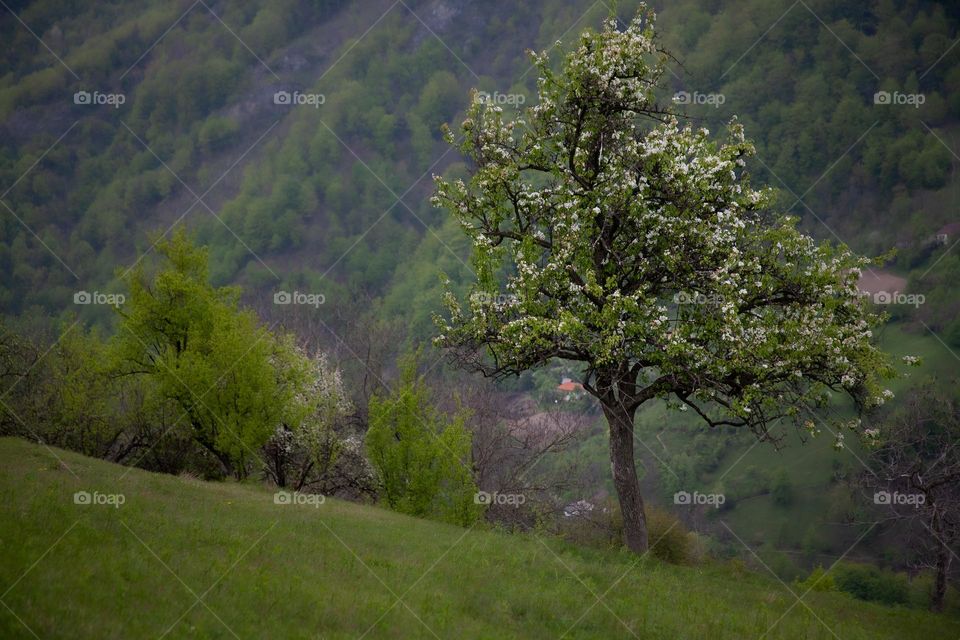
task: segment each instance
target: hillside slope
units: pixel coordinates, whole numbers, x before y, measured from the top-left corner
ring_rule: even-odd
[[[410,518],[376,508],[330,500],[321,505],[277,505],[269,491],[253,486],[208,483],[148,473],[8,438],[0,442],[0,638],[204,637],[366,638],[611,638],[731,638],[754,637],[781,638],[914,638],[957,637],[960,623],[941,616],[862,603],[839,594],[808,593],[800,605],[783,584],[766,577],[721,566],[677,567],[617,554],[581,550],[546,539],[463,529]],[[77,491],[123,496],[121,505],[74,504]]]
[[[582,29],[598,27],[612,3],[577,0],[519,3],[502,0],[319,1],[149,2],[70,3],[36,0],[14,13],[0,11],[0,33],[10,45],[0,59],[0,187],[4,195],[0,228],[0,306],[6,314],[78,312],[86,321],[110,322],[109,311],[92,305],[77,310],[72,297],[77,289],[107,291],[118,286],[115,275],[152,247],[151,232],[163,232],[178,220],[196,230],[210,247],[217,280],[247,286],[250,305],[269,307],[277,286],[324,292],[329,308],[352,298],[349,288],[365,290],[387,301],[381,315],[403,316],[415,336],[426,337],[439,300],[438,267],[458,284],[470,273],[459,227],[429,204],[431,173],[463,173],[462,157],[440,140],[440,124],[461,122],[471,86],[534,103],[536,77],[523,50],[551,48],[559,37],[569,49]],[[841,240],[870,255],[901,245],[905,271],[922,266],[912,287],[931,292],[943,285],[943,295],[930,295],[923,321],[937,332],[955,317],[955,256],[951,253],[933,271],[924,238],[956,219],[956,135],[960,114],[956,8],[943,2],[703,2],[678,0],[651,4],[663,12],[659,31],[678,61],[666,76],[662,100],[687,93],[684,111],[717,133],[736,114],[759,149],[750,171],[783,193],[781,208],[794,212],[817,237]],[[277,91],[322,96],[322,104],[274,104]],[[77,92],[124,96],[121,105],[76,103]],[[878,91],[924,98],[914,106],[874,103]],[[639,0],[618,3],[621,20],[632,17]]]

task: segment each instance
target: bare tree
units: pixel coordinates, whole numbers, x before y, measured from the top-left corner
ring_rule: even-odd
[[[449,386],[457,385],[458,393],[440,393],[447,403],[441,407],[450,412],[461,406],[470,412],[466,427],[471,431],[473,472],[479,488],[492,498],[485,513],[489,520],[512,526],[526,527],[532,525],[537,513],[559,512],[558,497],[560,493],[583,485],[583,474],[570,467],[577,466],[576,460],[567,460],[559,467],[546,462],[546,457],[566,450],[582,436],[595,418],[584,411],[567,411],[555,408],[542,409],[528,396],[504,391],[491,381],[471,378],[461,385],[447,376]],[[495,496],[506,498],[502,503]],[[514,498],[521,497],[520,503]]]
[[[398,348],[403,339],[404,329],[399,322],[383,318],[383,314],[379,308],[380,302],[366,290],[354,288],[333,300],[324,298],[322,304],[275,304],[273,299],[260,296],[248,301],[265,324],[295,335],[297,344],[309,353],[323,352],[329,355],[336,368],[340,370],[361,418],[370,397],[383,388],[384,370],[396,360]]]
[[[954,552],[950,548],[960,537],[960,412],[956,403],[931,388],[925,388],[911,394],[902,408],[887,419],[881,429],[867,431],[877,441],[869,460],[869,469],[862,476],[863,484],[873,490],[873,499],[907,535],[912,544],[918,566],[934,569],[936,577],[931,603],[934,610],[942,610]]]

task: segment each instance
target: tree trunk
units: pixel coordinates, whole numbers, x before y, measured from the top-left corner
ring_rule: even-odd
[[[221,470],[225,477],[229,477],[230,475],[234,475],[234,469],[231,460],[228,455],[218,450],[211,440],[206,437],[201,436],[202,431],[194,427],[194,439],[216,459],[221,465]]]
[[[276,446],[278,447],[274,450],[272,458],[273,467],[273,472],[278,488],[286,488],[287,483],[286,472],[286,460],[284,456],[280,451],[281,444]]]
[[[617,401],[601,403],[610,430],[610,456],[614,485],[617,492],[623,521],[626,546],[635,553],[642,554],[648,550],[648,537],[645,512],[634,459],[633,412],[626,409]]]
[[[943,612],[946,589],[946,577],[950,561],[950,551],[943,537],[943,526],[941,513],[935,510],[932,524],[933,528],[934,536],[937,546],[936,575],[934,589],[932,596],[931,608],[935,611],[939,612]]]

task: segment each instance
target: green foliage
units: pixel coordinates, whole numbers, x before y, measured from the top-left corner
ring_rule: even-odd
[[[801,594],[810,590],[820,592],[836,591],[837,589],[833,574],[828,572],[823,569],[822,565],[818,565],[804,580],[797,583],[797,587]]]
[[[201,127],[198,133],[198,141],[201,147],[208,151],[219,150],[228,144],[239,129],[239,125],[234,120],[227,118],[215,116],[207,119]]]
[[[449,290],[445,298],[448,315],[437,317],[437,345],[487,357],[479,362],[488,374],[507,376],[536,368],[556,357],[586,368],[586,382],[607,391],[607,407],[629,407],[629,420],[638,406],[653,398],[672,396],[673,407],[692,409],[711,423],[746,426],[763,435],[775,415],[801,422],[802,409],[818,406],[827,391],[842,389],[864,406],[880,402],[880,379],[893,375],[887,359],[872,343],[872,330],[881,320],[862,299],[856,283],[861,269],[872,263],[843,246],[820,243],[798,229],[796,219],[775,213],[771,191],[753,188],[744,162],[755,152],[740,123],[731,118],[725,139],[718,140],[661,112],[655,95],[668,63],[656,46],[652,16],[640,12],[624,30],[612,19],[598,32],[587,30],[555,72],[546,53],[533,56],[540,78],[537,105],[512,118],[498,106],[475,100],[462,123],[459,149],[477,165],[468,182],[437,177],[434,203],[456,218],[473,244],[474,282],[466,303]]]
[[[673,514],[666,510],[649,504],[646,508],[648,534],[650,545],[650,554],[669,564],[696,564],[702,559],[703,551],[696,536]],[[620,549],[623,545],[623,520],[619,505],[615,499],[607,499],[594,507],[589,513],[563,518],[559,523],[559,532],[564,538],[576,544],[607,549]]]
[[[447,123],[460,105],[461,99],[461,90],[456,77],[448,71],[436,71],[424,87],[419,100],[418,110],[426,125],[432,131],[437,132],[442,124]]]
[[[72,270],[95,282],[108,282],[117,262],[146,248],[141,238],[184,190],[157,157],[200,194],[279,117],[283,119],[243,161],[257,160],[253,171],[239,164],[228,178],[239,187],[217,212],[230,229],[267,262],[281,256],[316,274],[335,264],[332,274],[386,296],[407,285],[405,272],[420,273],[430,266],[431,249],[408,259],[417,242],[436,242],[416,218],[436,228],[419,184],[388,215],[382,214],[441,157],[438,124],[455,119],[469,85],[524,94],[533,104],[533,75],[515,45],[520,37],[547,47],[574,25],[597,25],[609,9],[580,0],[560,6],[545,2],[523,3],[501,18],[466,6],[462,18],[432,27],[445,42],[462,44],[451,53],[413,21],[391,11],[363,38],[349,26],[329,42],[329,22],[347,3],[343,0],[304,3],[239,0],[217,9],[219,17],[250,49],[240,44],[218,21],[171,6],[154,6],[144,0],[90,4],[38,0],[25,9],[35,31],[85,82],[79,84],[28,31],[12,28],[0,88],[0,113],[58,113],[73,91],[108,86],[120,75],[127,101],[118,113],[129,129],[103,111],[85,110],[77,125],[7,197],[8,204]],[[762,0],[709,3],[680,0],[666,4],[660,18],[664,42],[685,64],[659,98],[665,104],[674,90],[705,91],[697,79],[715,78],[727,101],[720,107],[691,105],[690,113],[715,129],[737,112],[756,141],[759,159],[752,168],[774,185],[800,193],[816,185],[803,199],[845,240],[864,250],[882,251],[901,238],[925,233],[950,220],[951,206],[931,204],[929,190],[950,195],[949,151],[920,124],[924,121],[944,140],[960,113],[956,48],[948,51],[957,18],[936,4],[824,3],[811,6],[824,23],[794,9],[744,55],[744,41],[752,42],[784,12]],[[49,293],[57,287],[73,286],[71,274],[13,217],[4,220],[0,248],[17,258],[0,290],[0,305],[14,315],[36,304],[53,313],[64,309],[63,299]],[[211,270],[218,282],[238,282],[252,288],[244,267],[254,259],[216,218],[192,215],[211,251]],[[55,142],[60,131],[34,132],[26,126],[0,148],[0,182],[10,186]],[[327,95],[322,109],[275,110],[257,90],[267,73],[260,60],[288,80]],[[308,55],[306,68],[287,47],[319,35],[339,63],[329,69]],[[877,89],[923,92],[927,100],[919,109],[878,107],[870,100]],[[274,186],[285,176],[303,187],[310,197],[273,199]],[[381,16],[357,1],[351,8],[365,26]],[[637,9],[637,0],[623,0],[617,9],[622,18]],[[424,308],[407,308],[422,336]],[[941,318],[952,318],[952,310],[930,297]],[[892,207],[890,194],[906,201],[914,212]],[[348,148],[356,151],[379,179],[357,162]],[[911,214],[922,209],[925,215],[918,225]],[[131,131],[157,154],[148,153]],[[469,279],[448,273],[460,285]],[[465,67],[484,71],[478,79]]]
[[[960,47],[948,51],[956,30],[956,17],[938,3],[810,3],[823,24],[797,5],[738,61],[739,56],[786,10],[761,0],[707,3],[679,0],[663,6],[661,35],[685,65],[667,91],[700,89],[697,78],[714,78],[728,101],[720,108],[690,109],[713,129],[736,111],[755,140],[760,161],[751,167],[773,184],[796,191],[846,242],[883,250],[897,239],[923,235],[952,220],[952,179],[944,161],[949,152],[919,122],[924,121],[947,142],[960,112]],[[10,186],[39,158],[44,157],[4,200],[41,237],[42,243],[11,215],[0,220],[0,308],[13,315],[37,306],[53,312],[63,309],[77,283],[43,244],[85,279],[86,288],[105,287],[118,264],[149,248],[141,233],[184,194],[181,184],[111,116],[85,110],[79,124],[45,156],[61,131],[31,134],[32,114],[60,113],[74,80],[27,31],[12,21],[0,90],[0,114],[30,114],[0,146],[0,182]],[[388,301],[377,313],[408,319],[412,334],[427,336],[439,291],[434,273],[441,260],[458,298],[466,297],[469,269],[460,262],[463,238],[451,239],[452,218],[440,228],[415,189],[388,213],[393,197],[310,112],[292,110],[247,158],[256,161],[244,175],[242,162],[228,178],[240,191],[217,213],[270,264],[293,264],[316,277],[333,265],[329,276],[383,294]],[[129,101],[118,115],[200,194],[273,121],[245,108],[266,69],[200,6],[164,36],[184,8],[142,2],[68,3],[40,0],[16,11],[86,82],[105,87],[155,42],[155,47],[121,83]],[[597,25],[608,9],[588,2],[526,3],[487,21],[453,20],[440,35],[483,79],[476,80],[412,20],[388,14],[366,38],[345,31],[343,42],[324,41],[334,59],[350,51],[318,88],[328,95],[322,119],[400,195],[439,155],[435,124],[456,117],[449,72],[461,78],[461,95],[471,83],[502,90],[528,66],[516,53],[516,41],[533,33],[546,47],[575,23]],[[324,22],[345,2],[273,3],[237,0],[215,10],[271,68],[309,84],[320,74],[277,64],[295,38],[329,28]],[[75,343],[48,356],[66,379],[64,399],[90,397],[89,406],[70,399],[61,418],[103,435],[62,442],[93,453],[115,433],[107,420],[116,388],[94,377],[85,380],[68,372],[104,357],[100,347]],[[960,264],[950,252],[913,247],[919,275],[938,262],[922,283],[929,295],[921,317],[943,340],[960,347],[960,325],[952,326]],[[254,281],[256,263],[231,233],[199,207],[188,219],[201,225],[215,282],[260,287],[275,283],[269,273]],[[723,456],[718,439],[694,439],[688,447],[672,447],[664,457],[686,483]],[[910,73],[931,69],[917,86],[928,98],[920,110],[875,108],[870,97],[876,88],[914,90]],[[132,394],[160,398],[143,376],[130,388]],[[80,317],[106,325],[109,316],[90,307]],[[305,195],[292,198],[282,179],[298,184]],[[45,440],[67,430],[50,423]],[[759,483],[745,482],[742,495],[753,495]],[[878,119],[879,123],[856,145],[853,141]],[[621,15],[627,15],[637,3],[624,0]],[[163,416],[168,408],[159,399],[152,407]],[[438,233],[425,232],[415,213]],[[866,66],[885,79],[881,88]]]
[[[783,530],[787,525],[782,525],[781,530],[773,535],[775,541],[765,541],[757,551],[758,563],[754,563],[755,568],[766,566],[775,575],[786,583],[798,579],[801,573],[801,569],[797,565],[796,561],[789,553],[782,551],[777,548],[784,536]],[[748,557],[752,559],[752,554]]]
[[[690,564],[696,559],[696,537],[680,521],[675,515],[656,507],[647,507],[647,525],[650,544],[650,551],[654,556],[672,564]]]
[[[856,563],[840,562],[831,570],[837,589],[849,593],[862,600],[881,602],[885,604],[901,604],[907,602],[909,596],[908,581],[905,574],[897,573],[870,565]]]
[[[65,334],[57,344],[47,366],[48,378],[44,387],[45,393],[41,400],[49,412],[46,419],[38,425],[48,440],[88,455],[102,456],[108,453],[110,446],[122,431],[124,425],[115,420],[116,406],[124,396],[122,389],[130,384],[113,385],[108,367],[109,360],[106,346],[96,334],[87,334],[80,329]]]
[[[163,266],[149,277],[141,264],[124,278],[131,291],[126,305],[120,310],[121,326],[112,346],[120,375],[147,376],[156,384],[157,393],[179,406],[192,437],[221,463],[225,471],[243,477],[260,449],[280,423],[298,425],[308,410],[308,402],[297,401],[307,380],[307,367],[289,339],[278,339],[260,325],[252,313],[238,308],[236,290],[210,286],[208,279],[206,250],[193,246],[181,228],[172,238],[158,241],[155,251],[163,258]]]
[[[465,426],[465,415],[459,413],[449,422],[431,403],[426,385],[417,375],[417,358],[411,354],[400,363],[400,378],[395,389],[386,397],[373,396],[369,406],[369,429],[366,435],[367,453],[378,477],[381,501],[392,509],[415,516],[428,517],[464,525],[472,523],[480,516],[483,508],[474,501],[478,489],[471,472],[471,437]]]
[[[929,610],[934,602],[936,571],[928,569],[921,571],[910,579],[909,590],[909,604],[915,608]],[[948,584],[945,596],[944,611],[953,616],[960,614],[960,591],[952,585]]]
[[[774,503],[781,507],[789,507],[793,502],[795,497],[793,484],[789,475],[786,471],[781,469],[774,477],[770,486],[770,490]]]
[[[120,406],[130,402],[130,394],[136,389],[136,382],[125,379],[116,380],[110,374],[108,349],[96,332],[87,332],[78,327],[63,324],[61,338],[40,358],[39,347],[4,329],[3,369],[10,384],[3,390],[10,395],[10,433],[38,439],[92,456],[108,457],[127,424],[118,418]],[[7,359],[14,355],[18,362]],[[18,342],[8,342],[11,337]]]
[[[945,332],[944,338],[951,346],[960,348],[960,318],[957,318],[948,325]]]

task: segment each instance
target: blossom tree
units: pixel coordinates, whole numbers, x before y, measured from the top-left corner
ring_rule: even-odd
[[[298,492],[313,484],[326,489],[331,485],[330,478],[341,456],[351,445],[348,439],[341,439],[336,428],[353,409],[343,385],[340,370],[331,366],[326,354],[319,350],[313,358],[300,346],[289,344],[288,351],[293,357],[277,358],[273,365],[280,370],[298,369],[295,375],[286,375],[301,383],[291,391],[290,410],[283,416],[270,439],[264,447],[268,476],[280,487],[290,486]]]
[[[612,474],[622,510],[627,548],[642,554],[648,547],[644,508],[634,458],[634,418],[639,406],[656,398],[697,414],[711,426],[732,425],[750,429],[761,439],[776,440],[774,422],[791,418],[798,427],[808,423],[807,411],[826,404],[833,392],[848,392],[860,409],[883,400],[876,379],[891,370],[871,341],[871,327],[877,320],[858,293],[857,278],[868,261],[841,247],[818,243],[798,230],[794,219],[771,212],[772,193],[751,188],[744,165],[753,148],[734,119],[724,141],[713,141],[706,130],[683,126],[655,97],[667,58],[655,41],[653,13],[643,10],[621,31],[612,19],[599,31],[586,31],[555,73],[545,53],[532,55],[539,74],[537,104],[513,118],[491,101],[474,100],[462,125],[462,152],[475,163],[469,181],[436,179],[434,203],[455,215],[473,243],[473,263],[477,278],[468,301],[446,293],[447,316],[438,316],[438,345],[451,349],[462,365],[496,378],[519,374],[559,358],[581,365],[584,387],[599,401],[608,424]]]

